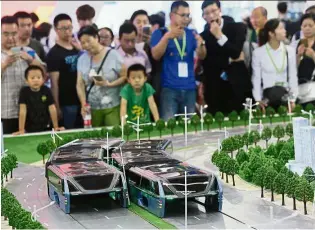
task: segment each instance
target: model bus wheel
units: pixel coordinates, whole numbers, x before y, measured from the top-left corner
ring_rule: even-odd
[[[219,206],[218,195],[214,195],[216,196],[206,196],[205,202],[205,206],[206,212],[220,211],[219,210]]]

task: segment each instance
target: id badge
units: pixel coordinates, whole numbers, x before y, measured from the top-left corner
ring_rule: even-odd
[[[178,65],[178,76],[181,77],[188,77],[188,66],[187,62],[179,62]]]

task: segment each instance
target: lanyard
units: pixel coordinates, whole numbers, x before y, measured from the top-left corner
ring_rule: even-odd
[[[266,44],[266,47],[267,53],[275,69],[277,74],[278,74],[282,73],[284,69],[285,57],[285,49],[283,52],[283,59],[281,68],[279,70],[275,63],[271,55],[267,46]]]
[[[181,58],[181,60],[183,60],[185,55],[186,43],[186,34],[184,30],[183,39],[182,38],[183,42],[182,47],[181,49],[178,41],[177,38],[175,38],[173,39],[179,54]]]

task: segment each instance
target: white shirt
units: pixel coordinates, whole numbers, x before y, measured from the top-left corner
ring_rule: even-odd
[[[284,87],[290,86],[289,87],[295,98],[296,98],[298,94],[298,80],[297,75],[296,56],[295,51],[292,47],[284,45],[282,42],[277,50],[275,50],[270,47],[269,43],[255,49],[253,53],[252,64],[253,73],[252,77],[253,89],[253,96],[256,101],[261,101],[263,98],[263,90],[267,88],[275,86],[278,83],[284,83]],[[279,71],[282,67],[283,61],[283,55],[285,55],[283,68],[281,72],[277,74],[277,71],[273,64],[272,59]],[[289,70],[288,73],[289,82],[287,82],[287,62],[286,49],[288,53]],[[268,48],[272,60],[267,53]]]

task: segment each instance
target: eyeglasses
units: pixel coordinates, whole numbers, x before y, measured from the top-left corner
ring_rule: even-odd
[[[212,15],[216,14],[219,10],[219,8],[209,11],[206,11],[205,10],[204,15],[208,15],[206,16],[211,15]]]
[[[66,27],[61,27],[56,29],[62,31],[64,32],[68,30],[72,31],[73,27],[74,26],[70,26]]]
[[[10,32],[12,33],[8,32],[2,32],[2,34],[6,37],[15,37],[17,34],[17,32]]]
[[[111,36],[100,36],[99,35],[100,39],[107,40],[111,39]]]
[[[177,15],[178,15],[183,18],[184,18],[184,17],[189,19],[190,18],[190,14],[186,14],[182,13],[184,14],[179,14],[175,12],[172,12]]]

